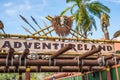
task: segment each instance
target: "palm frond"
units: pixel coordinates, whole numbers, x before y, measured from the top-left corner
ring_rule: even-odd
[[[90,20],[92,21],[92,26],[94,26],[94,29],[97,30],[96,22],[93,16],[90,16]]]
[[[105,12],[110,13],[110,9],[108,7],[97,1],[95,1],[90,4],[92,4],[99,8],[100,9]]]
[[[110,13],[110,9],[108,7],[97,1],[94,1],[89,4],[86,4],[90,6],[89,7],[91,6],[91,8],[95,8],[94,7],[99,10],[103,12],[105,12]]]
[[[71,7],[69,7],[67,8],[60,13],[60,16],[63,16],[67,11],[71,9]]]
[[[94,29],[97,30],[96,22],[95,21],[94,16],[98,17],[100,20],[102,13],[106,13],[108,19],[108,21],[110,17],[109,17],[108,13],[110,13],[110,9],[109,8],[98,1],[86,0],[66,0],[66,3],[68,3],[72,2],[73,4],[72,6],[66,9],[61,13],[62,15],[68,11],[70,11],[72,15],[73,16],[74,16],[76,23],[76,30],[80,32],[78,33],[85,34],[87,37],[86,33],[87,35],[88,31],[90,31]]]
[[[66,3],[73,2],[75,2],[75,0],[66,0]]]
[[[87,8],[90,13],[98,17],[99,19],[101,15],[101,11],[99,10],[95,7],[90,6]]]
[[[106,12],[104,13],[109,13],[110,11],[110,9],[106,6],[97,1],[93,1],[95,2],[92,2],[88,4],[86,4],[88,11],[99,18],[100,18],[101,14],[101,13]]]
[[[75,14],[73,12],[74,7],[78,5],[76,4],[74,4],[72,5],[70,10],[71,14]]]

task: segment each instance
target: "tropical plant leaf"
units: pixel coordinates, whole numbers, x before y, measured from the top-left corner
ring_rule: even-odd
[[[92,25],[93,25],[95,30],[97,30],[96,22],[93,16],[90,16],[91,22],[92,20]]]
[[[60,16],[63,16],[67,11],[71,9],[71,7],[69,7],[67,8],[61,12]]]
[[[97,1],[95,1],[90,4],[93,4],[97,7],[102,11],[105,12],[110,13],[110,9],[108,7]]]
[[[107,13],[106,14],[109,20],[109,16],[108,13],[110,13],[110,9],[109,8],[98,1],[86,0],[66,0],[66,3],[68,3],[72,2],[74,4],[70,7],[69,7],[66,9],[61,13],[62,15],[66,13],[67,11],[71,11],[70,12],[75,19],[74,19],[76,22],[76,29],[78,32],[83,34],[87,36],[86,33],[87,35],[88,31],[90,31],[94,29],[97,30],[96,22],[95,21],[94,16],[96,16],[100,19],[101,18],[101,14],[103,13]]]
[[[76,4],[74,4],[72,5],[70,10],[71,14],[75,14],[73,12],[74,7],[78,5]]]
[[[66,0],[66,3],[73,2],[76,0]]]

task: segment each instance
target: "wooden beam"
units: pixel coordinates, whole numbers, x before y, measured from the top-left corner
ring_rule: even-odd
[[[51,59],[53,59],[67,51],[71,49],[72,49],[73,45],[71,44],[67,44],[66,46],[62,48],[51,56]]]
[[[114,54],[111,54],[106,56],[105,55],[104,60],[106,60],[110,59],[114,57]]]
[[[80,66],[82,64],[84,66],[99,66],[99,64],[98,60],[82,60],[82,62],[77,60],[72,60],[74,59],[70,60],[72,59],[67,60],[69,59],[65,60],[67,59],[60,59],[62,60],[56,59],[49,61],[51,60],[44,60],[40,59],[36,60],[26,59],[26,65],[24,61],[21,61],[21,66]],[[6,66],[6,59],[0,59],[0,66]],[[19,60],[15,59],[13,61],[13,66],[18,66],[20,64]],[[108,62],[108,66],[111,66],[115,65],[115,61],[111,60],[106,61]],[[8,65],[9,66],[11,66],[11,62],[9,60]]]
[[[61,68],[58,66],[45,66],[39,67],[39,71],[37,66],[33,66],[31,67],[30,68],[30,72],[80,72],[79,67],[80,66],[71,66],[73,67],[68,66],[64,66]],[[19,66],[17,71],[16,69],[15,71],[15,68],[10,68],[14,66],[10,66],[7,70],[5,67],[0,67],[0,73],[9,73],[7,72],[13,73],[17,73],[17,72],[21,73],[25,73],[26,71],[26,67],[24,66]],[[98,70],[96,71],[101,70],[103,69],[103,67],[99,67],[99,65],[97,69],[97,67],[92,67],[91,70],[93,71],[95,71]],[[85,66],[83,66],[82,70],[83,72],[90,71],[90,68]]]
[[[80,59],[82,59],[91,55],[101,51],[101,49],[99,45],[98,48],[96,48],[92,50],[80,55],[79,58]]]

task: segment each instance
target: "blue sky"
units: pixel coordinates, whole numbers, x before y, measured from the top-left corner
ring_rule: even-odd
[[[44,27],[44,25],[42,21],[43,19],[46,22],[48,26],[51,25],[49,21],[45,18],[47,15],[54,16],[52,17],[59,15],[61,11],[62,11],[68,6],[70,6],[70,4],[66,4],[66,1],[64,0],[0,0],[0,6],[1,4],[0,11],[0,20],[2,20],[4,24],[5,28],[4,28],[6,33],[11,34],[29,34],[20,26],[24,26],[27,27],[32,33],[33,31],[19,16],[19,14],[23,15],[34,27],[35,25],[37,30],[38,28],[31,19],[30,16],[32,16],[38,21],[40,26],[43,27]],[[111,15],[110,22],[110,27],[108,28],[110,35],[111,38],[113,34],[118,30],[120,30],[120,15],[119,17],[120,13],[120,0],[97,0],[99,1],[110,8],[111,10],[110,17]],[[99,20],[100,19],[96,18],[98,30],[96,31],[92,31],[94,32],[93,36],[89,37],[94,39],[101,38],[103,37],[103,33],[102,33],[100,25]],[[69,13],[65,15],[70,15]]]

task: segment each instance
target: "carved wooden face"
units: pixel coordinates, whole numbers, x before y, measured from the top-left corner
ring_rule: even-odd
[[[4,27],[4,26],[1,20],[0,23],[0,29],[3,29]]]
[[[54,29],[58,35],[64,37],[62,36],[67,36],[70,32],[70,30],[72,25],[73,19],[72,21],[71,17],[63,16],[57,16],[52,20],[52,24],[54,28]]]

